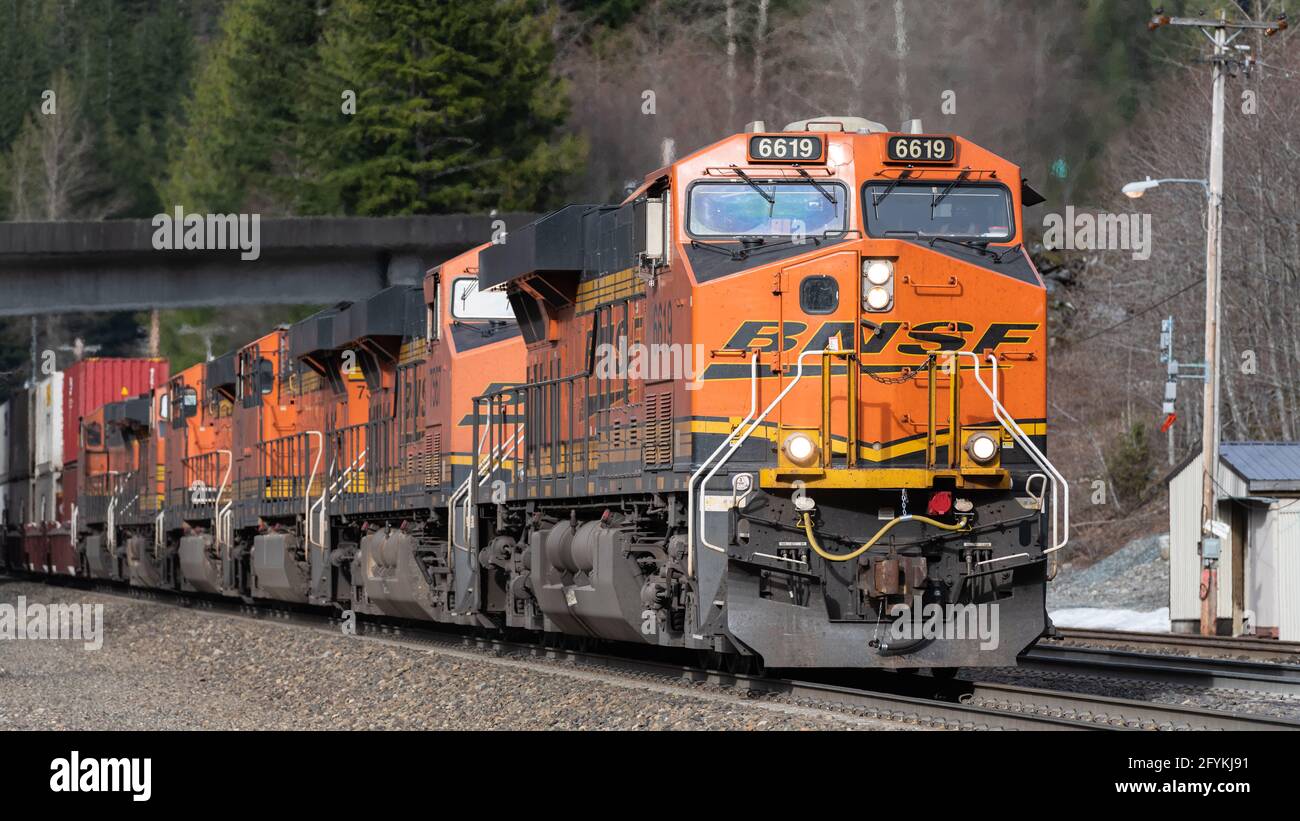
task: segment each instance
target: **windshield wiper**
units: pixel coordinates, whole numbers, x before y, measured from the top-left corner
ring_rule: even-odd
[[[876,217],[879,218],[878,205],[899,186],[902,181],[909,178],[912,174],[912,170],[905,170],[899,177],[892,181],[888,187],[882,192],[873,192],[872,199],[872,207]]]
[[[477,333],[483,337],[491,337],[500,329],[508,326],[508,322],[501,320],[485,320],[482,325],[477,322],[455,319],[451,324],[456,327],[463,327]]]
[[[969,176],[969,168],[962,170],[958,177],[954,178],[946,188],[936,197],[932,197],[931,208],[932,220],[934,210],[951,192],[957,185],[960,182],[964,181]]]
[[[690,245],[694,248],[700,249],[727,256],[733,261],[739,261],[744,259],[747,255],[747,251],[734,249],[723,248],[711,243],[703,243],[696,240],[692,240]]]
[[[838,204],[836,199],[831,191],[823,186],[814,179],[806,170],[801,167],[796,167],[796,171],[804,178],[830,202],[834,205]]]
[[[943,236],[936,236],[929,239],[929,244],[932,248],[935,243],[941,241],[960,246],[976,251],[982,255],[996,258],[999,256],[986,248],[987,243],[982,245],[976,242],[971,241],[959,240]]]
[[[1012,257],[1021,251],[1023,246],[1020,243],[995,254],[994,259],[996,263],[1001,264],[1007,262]]]
[[[762,189],[757,183],[742,170],[733,164],[732,167],[737,175],[764,198],[770,205],[775,206],[775,197]]]

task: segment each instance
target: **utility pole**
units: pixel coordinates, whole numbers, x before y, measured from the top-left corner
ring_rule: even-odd
[[[1221,10],[1217,18],[1193,18],[1169,17],[1159,8],[1147,28],[1152,31],[1165,26],[1199,28],[1213,44],[1212,69],[1213,86],[1207,228],[1205,342],[1206,385],[1204,390],[1202,445],[1203,475],[1200,555],[1202,563],[1202,605],[1200,631],[1203,636],[1217,633],[1217,595],[1218,565],[1224,533],[1223,526],[1217,520],[1217,495],[1215,475],[1219,461],[1219,327],[1221,315],[1220,295],[1224,164],[1225,90],[1228,65],[1231,61],[1229,46],[1243,31],[1263,29],[1270,36],[1289,27],[1284,14],[1273,23],[1228,20],[1227,10]]]

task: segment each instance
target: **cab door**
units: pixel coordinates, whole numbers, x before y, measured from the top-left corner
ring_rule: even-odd
[[[858,438],[856,426],[862,399],[855,381],[858,376],[857,358],[861,335],[858,331],[861,296],[859,252],[847,248],[782,268],[779,292],[782,336],[781,353],[782,390],[799,373],[799,359],[803,356],[802,378],[778,408],[776,415],[783,431],[778,441],[784,441],[786,429],[816,430],[823,455],[820,463],[844,466],[850,451],[849,442]],[[825,350],[842,352],[831,356],[829,393],[823,389],[823,356],[811,353]]]

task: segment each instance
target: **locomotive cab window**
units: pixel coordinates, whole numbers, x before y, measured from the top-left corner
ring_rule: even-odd
[[[514,317],[507,296],[503,291],[479,291],[478,280],[473,277],[462,277],[453,281],[453,289],[451,310],[453,318],[470,321],[495,321],[514,322]]]
[[[274,363],[266,358],[260,358],[257,362],[257,370],[258,388],[261,395],[269,395],[274,391],[276,380]]]
[[[1004,186],[972,183],[954,183],[950,181],[897,183],[878,181],[866,184],[863,189],[862,204],[868,234],[873,237],[942,237],[983,242],[1006,242],[1015,235],[1010,193]]]
[[[847,229],[847,189],[841,184],[829,181],[803,182],[760,180],[750,178],[733,181],[702,181],[692,184],[688,197],[687,227],[692,236],[702,238],[752,237],[817,237],[842,233]]]
[[[804,313],[812,315],[823,315],[832,313],[839,307],[839,284],[835,278],[823,275],[813,275],[804,278],[800,284],[799,292],[800,306]]]

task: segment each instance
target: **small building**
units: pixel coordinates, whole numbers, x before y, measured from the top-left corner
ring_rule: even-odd
[[[1230,527],[1231,537],[1223,540],[1219,562],[1217,600],[1218,632],[1223,635],[1259,635],[1300,642],[1300,442],[1227,442],[1220,444],[1220,462],[1215,476],[1218,486],[1218,520]],[[1202,582],[1199,553],[1202,495],[1202,459],[1199,453],[1179,465],[1169,476],[1170,554],[1170,621],[1174,632],[1198,632],[1200,623]]]

